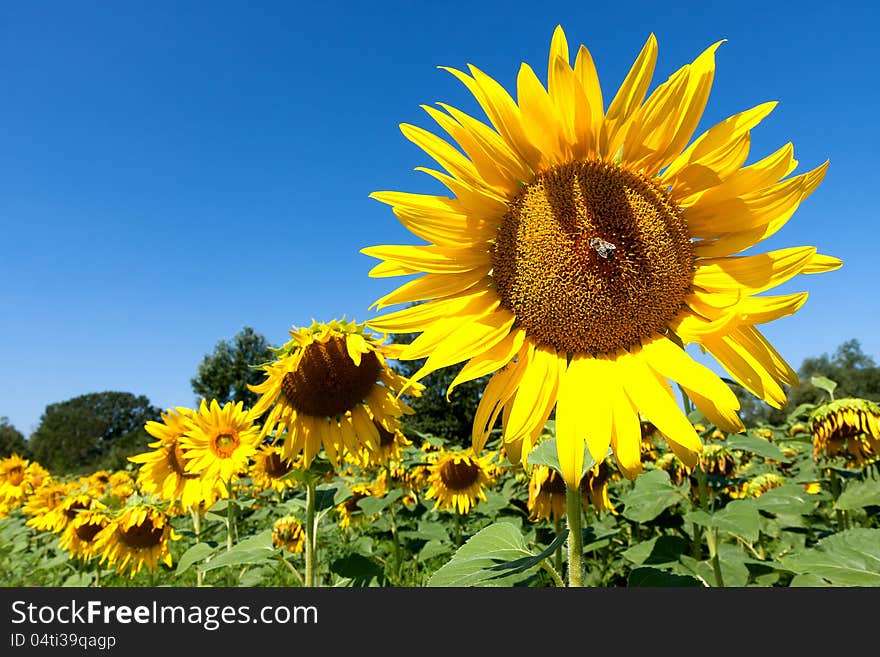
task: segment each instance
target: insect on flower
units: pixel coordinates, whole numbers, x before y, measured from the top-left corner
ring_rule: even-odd
[[[597,252],[601,257],[606,259],[613,256],[613,252],[616,248],[615,245],[607,241],[597,237],[594,237],[589,239],[589,246]]]

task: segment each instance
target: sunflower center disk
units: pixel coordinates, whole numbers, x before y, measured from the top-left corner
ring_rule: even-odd
[[[478,465],[465,461],[459,461],[451,460],[442,465],[439,472],[441,480],[447,489],[454,491],[465,490],[469,488],[478,480],[480,469]]]
[[[24,479],[24,470],[21,466],[17,466],[9,470],[7,474],[7,480],[11,486],[17,487],[21,484]]]
[[[90,544],[94,538],[103,527],[103,525],[101,524],[84,523],[76,527],[75,532],[78,538],[82,541]]]
[[[167,462],[172,471],[182,478],[187,479],[191,479],[198,478],[198,475],[186,472],[185,467],[187,460],[184,456],[179,443],[176,440],[173,445],[167,450]]]
[[[214,438],[213,443],[215,453],[222,458],[228,458],[233,454],[240,443],[240,441],[236,435],[228,434],[220,434]]]
[[[381,367],[377,357],[372,351],[362,354],[360,365],[355,365],[348,354],[344,338],[333,337],[323,343],[313,342],[305,347],[297,369],[284,375],[281,387],[287,402],[300,413],[315,417],[336,417],[342,415],[363,401],[379,378]]]
[[[550,345],[567,354],[609,354],[638,345],[640,340],[660,333],[681,308],[691,286],[694,269],[694,253],[685,219],[663,189],[643,176],[609,164],[591,161],[566,164],[538,175],[510,204],[510,209],[501,221],[492,253],[493,275],[502,304],[516,314],[518,322],[536,344]]]
[[[277,479],[283,476],[292,470],[292,465],[288,462],[283,460],[280,455],[274,452],[270,452],[266,457],[264,463],[264,470],[269,477]]]
[[[145,523],[136,524],[126,529],[119,529],[119,534],[121,539],[124,544],[131,548],[138,549],[150,548],[160,545],[163,533],[163,527],[157,527],[148,519]]]

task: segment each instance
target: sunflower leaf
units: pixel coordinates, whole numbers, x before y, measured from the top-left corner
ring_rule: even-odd
[[[456,551],[451,560],[436,570],[427,583],[427,587],[509,586],[524,578],[521,573],[507,574],[499,578],[491,568],[497,565],[535,556],[528,549],[521,531],[517,526],[509,522],[502,521],[487,526],[475,534]]]
[[[820,581],[829,586],[854,586],[859,587],[880,586],[880,529],[870,528],[856,528],[843,531],[819,540],[814,547],[785,556],[780,559],[782,567],[800,576],[809,576],[800,579],[814,585]]]
[[[195,563],[203,560],[215,552],[215,548],[206,543],[197,543],[191,547],[181,555],[176,568],[175,575],[181,575]]]
[[[863,508],[869,506],[880,506],[880,481],[868,479],[861,481],[854,481],[848,484],[835,503],[834,507],[841,510],[850,510]]]
[[[791,462],[791,458],[785,456],[778,446],[765,439],[750,435],[743,435],[732,435],[723,443],[728,449],[748,452],[769,459],[785,463]]]
[[[661,469],[646,472],[637,477],[633,488],[621,497],[625,506],[622,515],[629,520],[636,522],[649,522],[658,516],[665,510],[683,500],[682,490],[673,485],[667,472]]]
[[[561,474],[561,467],[559,462],[556,444],[556,439],[551,437],[543,440],[530,451],[528,457],[528,461],[529,465],[542,465],[552,468]],[[584,461],[582,475],[586,473],[589,469],[597,465],[585,443],[584,450]]]
[[[663,571],[655,568],[647,567],[639,567],[632,570],[629,575],[627,581],[627,587],[702,587],[704,584],[694,577],[687,575],[680,575]]]

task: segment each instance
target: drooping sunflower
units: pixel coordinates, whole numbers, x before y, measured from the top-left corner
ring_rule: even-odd
[[[301,522],[296,518],[292,516],[285,516],[277,519],[273,524],[272,533],[272,542],[274,547],[286,549],[288,551],[298,554],[303,551],[305,543],[305,531]]]
[[[530,517],[533,521],[544,520],[559,521],[566,517],[566,485],[561,475],[553,468],[542,465],[534,465],[529,480],[527,507]],[[610,472],[606,460],[589,469],[582,478],[580,486],[582,503],[586,509],[591,502],[596,511],[609,511],[616,515],[608,493],[608,484]]]
[[[428,469],[429,473],[427,480],[428,488],[424,498],[435,500],[434,509],[440,509],[464,515],[477,505],[478,501],[486,501],[486,490],[494,484],[496,479],[496,470],[493,462],[498,454],[491,451],[478,456],[471,450],[439,451]]]
[[[381,440],[379,426],[393,431],[394,419],[413,411],[397,397],[407,381],[388,366],[387,359],[396,357],[396,352],[388,345],[384,345],[357,323],[335,320],[326,324],[314,322],[309,328],[296,328],[289,331],[292,339],[276,351],[277,360],[262,366],[266,376],[264,381],[249,388],[261,396],[252,410],[258,417],[267,412],[261,436],[270,435],[274,429],[276,442],[283,435],[283,455],[290,461],[302,454],[306,468],[323,447],[330,462],[336,467],[346,450],[356,454],[361,448],[377,449]],[[410,394],[419,394],[421,386],[410,388]]]
[[[255,413],[244,409],[242,402],[228,402],[221,407],[215,398],[209,403],[203,399],[198,411],[190,417],[190,427],[179,439],[182,455],[186,461],[185,468],[186,473],[199,475],[204,486],[214,486],[223,497],[228,494],[227,485],[242,472],[247,470],[249,459],[258,448],[260,441],[260,426],[254,422]]]
[[[89,509],[80,511],[66,526],[59,539],[59,546],[69,552],[72,558],[77,557],[83,560],[88,560],[95,556],[96,538],[100,531],[111,523],[111,517],[105,509]]]
[[[403,433],[401,425],[397,418],[388,418],[387,426],[375,421],[379,437],[378,442],[374,448],[365,445],[357,452],[351,456],[360,468],[368,468],[388,465],[393,462],[397,462],[401,460],[404,448],[412,444]]]
[[[361,500],[371,497],[380,497],[385,494],[385,490],[376,490],[375,483],[361,482],[353,484],[350,488],[352,494],[342,502],[336,506],[335,510],[338,517],[338,525],[342,528],[350,527],[354,521],[361,521],[365,519],[363,511],[359,504]]]
[[[769,490],[781,486],[785,483],[785,478],[780,474],[773,472],[765,472],[754,477],[729,490],[730,497],[735,498],[755,498],[759,497]]]
[[[100,556],[100,563],[114,568],[118,574],[128,571],[131,579],[145,567],[152,574],[161,562],[171,567],[172,561],[169,542],[181,538],[171,527],[169,516],[160,509],[152,505],[140,503],[125,507],[94,537],[92,553]]]
[[[129,460],[139,465],[137,476],[137,483],[145,493],[156,495],[161,500],[179,504],[186,510],[200,508],[200,504],[207,508],[213,504],[219,494],[214,483],[201,477],[199,472],[187,471],[188,460],[183,453],[180,440],[185,433],[191,429],[190,419],[194,414],[193,410],[183,407],[178,407],[161,413],[161,422],[150,421],[145,424],[145,430],[157,440],[148,444],[150,451],[130,456]]]
[[[283,478],[294,470],[295,465],[283,457],[280,446],[262,445],[255,454],[248,473],[252,479],[254,488],[257,492],[271,490],[282,493],[295,487],[298,483],[291,477]]]
[[[66,497],[77,485],[72,482],[63,482],[47,480],[29,496],[22,507],[22,512],[29,517],[26,525],[42,531],[50,531],[57,521],[50,513],[63,502]]]
[[[38,522],[34,517],[25,524],[32,523],[31,526],[35,526],[39,523],[39,528],[57,533],[61,533],[80,511],[92,509],[105,509],[105,505],[89,492],[84,492],[79,488],[74,488],[65,497],[50,510],[41,517]]]
[[[842,457],[847,467],[859,468],[880,459],[880,405],[868,400],[856,398],[842,398],[825,403],[814,410],[811,416],[811,426],[814,459],[822,455],[828,458]]]
[[[370,329],[391,333],[422,333],[399,354],[401,359],[428,358],[414,378],[466,361],[446,392],[463,382],[491,374],[474,419],[473,446],[480,450],[501,414],[504,443],[521,442],[524,459],[555,406],[558,452],[566,483],[574,488],[581,472],[584,439],[597,462],[611,449],[622,473],[630,479],[641,471],[639,412],[665,435],[672,450],[693,467],[702,442],[677,403],[669,381],[677,382],[709,421],[727,432],[743,432],[736,396],[718,375],[692,358],[682,347],[699,344],[745,389],[777,408],[785,402],[782,383],[797,384],[797,375],[755,326],[795,313],[806,300],[807,293],[759,296],[796,276],[833,270],[842,264],[811,246],[786,248],[753,255],[737,255],[778,231],[822,180],[827,164],[789,178],[797,164],[790,144],[746,167],[752,129],[776,106],[771,101],[731,116],[691,141],[707,101],[714,74],[715,43],[647,95],[656,60],[657,42],[652,34],[607,108],[591,54],[581,45],[572,67],[567,40],[560,26],[552,35],[546,88],[529,65],[520,65],[516,101],[492,78],[472,65],[467,72],[445,68],[468,88],[489,120],[487,124],[447,104],[423,108],[462,149],[417,126],[402,124],[403,134],[439,163],[446,172],[418,167],[447,186],[451,196],[382,191],[371,196],[389,206],[407,229],[430,244],[367,247],[361,251],[382,261],[369,272],[372,277],[420,275],[374,302],[376,307],[419,301],[425,302],[368,320]]]

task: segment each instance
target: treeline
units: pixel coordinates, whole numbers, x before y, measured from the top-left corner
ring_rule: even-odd
[[[160,420],[161,409],[153,405],[147,397],[129,392],[107,391],[89,393],[47,406],[35,431],[27,438],[4,417],[0,417],[0,458],[14,453],[34,459],[52,471],[61,474],[76,474],[97,469],[119,470],[128,466],[127,456],[148,450],[147,444],[153,440],[143,428],[147,421]],[[779,423],[800,404],[821,402],[825,393],[810,383],[812,376],[824,376],[837,383],[836,398],[851,396],[880,402],[880,369],[874,359],[864,353],[858,340],[852,339],[840,345],[833,353],[805,359],[798,370],[801,385],[787,390],[788,402],[784,409],[774,409],[745,392],[737,389],[742,405],[741,415],[745,423],[751,426],[762,422]],[[229,340],[221,340],[203,358],[190,382],[195,395],[194,408],[203,399],[216,399],[221,404],[241,401],[246,408],[254,405],[257,396],[246,387],[261,382],[263,374],[256,366],[274,359],[272,347],[265,338],[246,326]],[[420,397],[406,399],[416,413],[403,418],[405,434],[429,433],[457,446],[470,444],[471,425],[485,378],[463,384],[446,400],[446,389],[457,373],[456,368],[446,368],[423,379],[426,389]],[[416,372],[425,361],[408,361],[392,364],[405,377]],[[390,336],[398,342],[408,343],[414,335]],[[187,406],[188,400],[181,400],[178,405]]]

